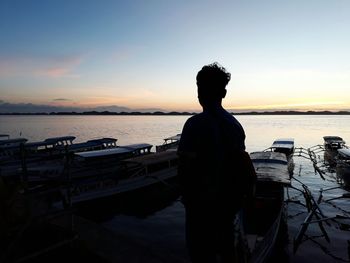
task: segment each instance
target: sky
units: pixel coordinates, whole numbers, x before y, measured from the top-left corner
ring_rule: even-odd
[[[195,76],[202,66],[217,61],[233,75],[227,88],[228,92],[223,104],[226,108],[236,111],[263,110],[350,110],[350,0],[344,0],[244,0],[238,1],[176,0],[119,1],[29,0],[0,0],[0,113],[21,106],[32,107],[45,106],[70,109],[77,108],[121,107],[121,109],[131,109],[175,111],[196,111],[201,109],[197,99]]]

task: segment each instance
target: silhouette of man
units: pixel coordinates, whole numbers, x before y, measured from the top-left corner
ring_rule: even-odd
[[[245,151],[245,132],[238,121],[222,107],[222,100],[226,95],[226,86],[230,80],[230,74],[222,67],[216,63],[204,66],[198,73],[197,78],[198,96],[199,102],[203,108],[203,112],[188,119],[184,126],[178,150],[179,160],[180,160],[178,173],[186,215],[186,242],[191,260],[196,263],[215,262],[234,262],[235,258],[234,247],[234,234],[233,222],[236,212],[240,209],[245,196],[251,192],[251,187],[254,183],[255,175],[249,156]]]

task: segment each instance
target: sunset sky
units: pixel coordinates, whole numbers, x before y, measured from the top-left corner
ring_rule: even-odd
[[[217,61],[233,74],[223,106],[230,110],[350,110],[350,0],[303,0],[283,1],[279,0],[183,1],[150,0],[144,1],[77,1],[71,0],[31,1],[1,0],[0,5],[0,112],[4,112],[3,106],[10,107],[24,104],[87,108],[115,105],[132,109],[155,109],[185,111],[199,110],[196,93],[195,76],[203,65]]]

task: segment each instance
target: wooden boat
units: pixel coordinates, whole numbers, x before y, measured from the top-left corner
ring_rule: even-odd
[[[265,150],[265,151],[269,151],[282,153],[285,154],[286,157],[288,162],[288,170],[290,175],[292,175],[294,170],[295,165],[293,160],[293,156],[295,148],[294,143],[294,139],[292,138],[280,138],[282,139],[278,139],[273,142],[272,146]]]
[[[342,148],[344,149],[338,149],[338,155],[336,161],[336,173],[339,178],[343,180],[343,181],[346,186],[350,186],[350,149],[346,149]]]
[[[331,166],[335,166],[336,164],[335,158],[338,154],[338,149],[341,149],[345,147],[345,142],[341,137],[337,136],[325,136],[323,137],[324,141],[324,151],[325,149],[324,156],[324,160]]]
[[[91,201],[95,201],[107,198],[114,197],[127,196],[132,199],[137,200],[138,194],[152,188],[154,190],[158,187],[164,187],[173,188],[169,185],[175,178],[177,174],[177,156],[176,152],[163,152],[159,153],[152,153],[122,160],[119,166],[114,169],[100,169],[98,174],[93,177],[75,179],[73,175],[69,187],[62,187],[62,193],[64,197],[64,204],[55,203],[59,206],[70,204],[75,205],[83,205]]]
[[[161,145],[156,146],[156,152],[169,151],[176,151],[181,137],[181,134],[177,134],[177,135],[169,137],[164,139],[164,143]]]
[[[266,262],[273,252],[283,221],[283,216],[285,211],[284,204],[284,186],[289,186],[291,182],[287,166],[288,162],[284,153],[271,152],[255,152],[250,154],[257,176],[256,193],[253,207],[245,210],[243,214],[243,227],[248,249],[248,262]]]
[[[53,155],[58,152],[56,148],[69,146],[73,144],[74,136],[65,136],[61,137],[56,137],[48,138],[43,141],[33,142],[27,142],[27,139],[23,138],[10,139],[6,140],[0,140],[0,156],[7,156],[7,159],[16,159],[20,158],[21,151],[25,151],[25,155],[28,157],[40,157],[49,155]]]

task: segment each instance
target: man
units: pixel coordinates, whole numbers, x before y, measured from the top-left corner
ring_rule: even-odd
[[[245,197],[250,194],[255,178],[255,174],[249,156],[245,151],[245,133],[239,122],[221,106],[222,100],[226,95],[226,86],[230,80],[230,73],[216,63],[202,67],[197,76],[198,98],[204,111],[188,119],[184,126],[178,150],[180,161],[178,173],[186,212],[186,242],[192,262],[217,262],[217,258],[221,262],[234,262],[234,243],[233,222],[235,214],[241,207]]]

